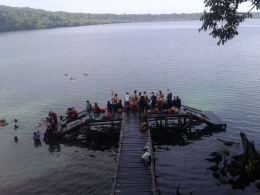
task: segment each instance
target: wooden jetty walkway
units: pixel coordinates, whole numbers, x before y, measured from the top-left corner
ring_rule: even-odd
[[[154,160],[152,148],[152,144],[150,136],[149,131],[143,132],[139,131],[138,126],[144,121],[137,117],[136,113],[132,112],[125,113],[123,128],[121,132],[119,144],[119,149],[116,169],[115,170],[115,174],[114,181],[112,186],[111,195],[156,195],[157,193],[155,178],[154,167]],[[141,162],[141,155],[142,149],[148,144],[151,155],[151,163],[147,164]]]
[[[226,124],[215,114],[211,111],[203,111],[182,105],[177,113],[169,114],[158,114],[146,115],[146,121],[149,129],[145,132],[139,131],[138,126],[143,122],[143,118],[138,117],[136,111],[130,111],[122,113],[118,118],[102,120],[99,117],[98,120],[90,120],[87,113],[82,112],[80,118],[67,125],[61,125],[59,129],[61,136],[67,133],[82,127],[88,128],[92,125],[112,125],[121,124],[120,138],[119,143],[119,148],[113,183],[111,191],[111,195],[158,195],[158,191],[156,183],[155,170],[155,158],[154,158],[152,142],[150,132],[150,125],[155,122],[158,125],[162,126],[170,124],[182,129],[180,130],[190,129],[194,123],[204,123],[210,126],[216,126],[226,130]],[[147,164],[141,162],[141,154],[142,150],[147,144],[149,147],[151,158],[151,163]]]

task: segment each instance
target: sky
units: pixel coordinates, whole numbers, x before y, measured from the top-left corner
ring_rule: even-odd
[[[4,5],[14,7],[27,7],[46,10],[49,11],[60,11],[80,13],[97,13],[130,14],[159,14],[182,13],[191,13],[202,12],[206,9],[204,5],[204,0],[0,0],[0,5]],[[240,12],[248,11],[250,8],[248,3],[241,7]]]

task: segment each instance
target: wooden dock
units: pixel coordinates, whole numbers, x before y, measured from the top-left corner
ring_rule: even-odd
[[[156,195],[157,190],[156,186],[154,168],[154,160],[152,148],[152,144],[149,132],[150,131],[144,132],[139,131],[138,126],[143,122],[140,117],[139,119],[134,111],[125,113],[123,129],[120,136],[118,157],[117,164],[115,171],[114,181],[112,186],[111,195],[134,195],[132,194],[141,195]],[[151,163],[147,164],[141,162],[141,155],[142,149],[148,144],[151,155]]]
[[[210,111],[203,111],[182,105],[177,113],[169,114],[156,114],[148,115],[144,118],[137,117],[137,112],[130,110],[132,111],[125,112],[118,115],[113,119],[101,120],[99,117],[98,120],[90,120],[87,113],[82,112],[82,116],[78,119],[59,129],[61,137],[65,134],[83,127],[87,129],[94,125],[107,125],[112,127],[117,124],[121,125],[118,154],[111,192],[111,195],[158,195],[158,191],[156,183],[155,170],[155,161],[150,131],[150,125],[154,123],[160,126],[165,126],[170,124],[182,130],[189,129],[196,123],[204,123],[210,126],[216,126],[226,130],[226,124],[217,115]],[[142,150],[147,144],[149,147],[151,158],[151,163],[147,164],[141,162],[141,156]],[[149,129],[145,132],[140,132],[138,126],[145,121],[147,123]]]
[[[226,130],[226,128],[227,124],[220,119],[214,112],[210,111],[202,111],[197,109],[182,105],[177,113],[171,114],[163,114],[155,115],[157,114],[149,115],[147,117],[147,121],[148,127],[153,121],[162,126],[166,125],[170,122],[176,126],[182,128],[182,130],[185,130],[190,128],[195,122],[200,123],[204,123],[210,126],[220,127],[224,130]]]

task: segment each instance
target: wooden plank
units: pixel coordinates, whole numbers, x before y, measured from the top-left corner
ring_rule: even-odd
[[[140,192],[146,192],[150,195],[153,193],[151,192],[152,186],[152,177],[150,167],[150,165],[139,162],[141,161],[141,153],[144,146],[147,145],[147,142],[151,141],[148,132],[139,132],[138,127],[142,122],[142,120],[134,118],[130,120],[125,120],[124,125],[124,133],[123,138],[121,143],[120,154],[118,157],[118,166],[117,171],[116,184],[114,194],[120,194],[122,195],[128,192],[132,195],[133,194],[140,194]]]
[[[206,114],[207,119],[208,117],[210,121],[216,125],[225,125],[225,124],[214,112],[210,111],[204,111],[202,112],[205,116]]]
[[[133,195],[133,193],[131,192],[116,192],[115,195]],[[139,193],[135,195],[151,195],[152,193],[148,191],[146,192],[137,192]]]

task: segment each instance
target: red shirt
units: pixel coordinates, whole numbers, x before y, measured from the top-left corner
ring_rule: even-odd
[[[54,116],[56,116],[58,115],[54,112],[49,113]]]
[[[77,117],[77,112],[75,109],[73,111],[72,109],[73,117]]]
[[[93,109],[94,114],[95,113],[100,112],[100,110],[98,106],[94,106]]]

